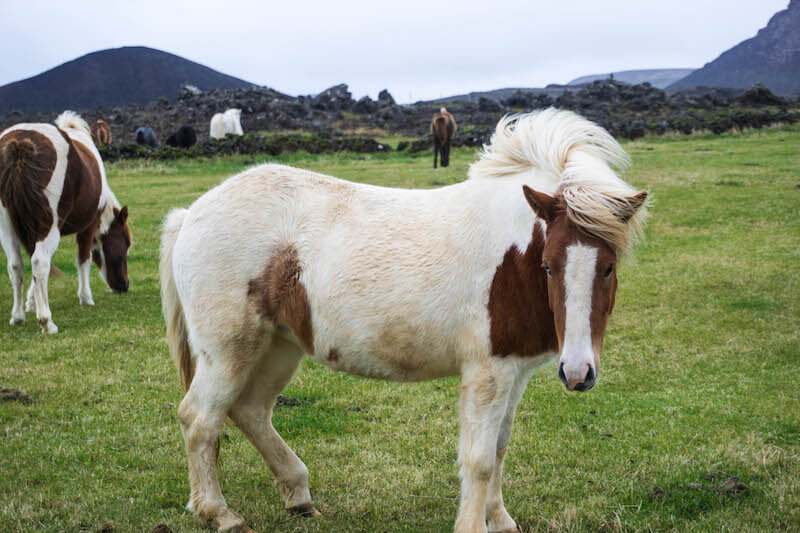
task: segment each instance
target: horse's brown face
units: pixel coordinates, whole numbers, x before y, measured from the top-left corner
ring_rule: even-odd
[[[127,225],[128,210],[126,205],[121,210],[115,209],[115,217],[107,232],[94,241],[92,253],[93,259],[99,268],[102,276],[107,285],[115,292],[122,293],[127,292],[129,285],[129,280],[127,272],[127,258],[128,250],[131,244],[130,231]]]
[[[569,390],[585,391],[594,385],[599,369],[599,358],[608,319],[613,309],[617,287],[616,268],[617,257],[613,250],[604,242],[585,233],[567,218],[563,202],[559,196],[554,197],[525,188],[525,196],[539,217],[547,223],[546,240],[542,256],[542,267],[546,273],[550,309],[553,313],[559,349],[558,376]]]

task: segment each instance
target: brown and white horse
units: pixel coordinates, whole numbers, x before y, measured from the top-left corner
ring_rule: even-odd
[[[112,135],[110,127],[107,122],[99,118],[91,127],[91,137],[97,147],[101,146],[112,143]]]
[[[0,239],[8,261],[8,270],[13,288],[14,301],[10,323],[14,325],[25,321],[25,311],[34,311],[44,333],[56,333],[58,329],[52,320],[47,291],[52,256],[56,251],[61,235],[76,233],[77,238],[78,292],[79,302],[83,305],[94,305],[89,283],[90,258],[98,265],[102,278],[114,292],[124,292],[128,290],[127,252],[131,242],[130,230],[127,225],[128,209],[120,206],[108,185],[102,160],[93,142],[88,124],[74,112],[66,111],[55,120],[55,125],[42,123],[18,124],[0,133]],[[30,254],[33,278],[24,309],[22,301],[24,274],[21,252],[21,245]]]
[[[439,112],[435,113],[432,118],[430,128],[434,144],[434,169],[437,168],[437,157],[441,154],[441,166],[446,168],[449,164],[449,156],[452,138],[455,134],[457,128],[455,120],[452,114],[442,107]]]
[[[617,286],[617,262],[629,249],[646,215],[645,192],[637,192],[619,178],[610,165],[625,167],[628,156],[605,130],[571,112],[552,110],[503,119],[465,182],[433,190],[401,190],[347,182],[308,171],[270,164],[246,170],[203,195],[188,209],[174,209],[165,220],[161,248],[162,301],[171,355],[179,370],[185,394],[178,411],[188,456],[191,493],[188,507],[221,530],[249,531],[242,518],[226,505],[217,480],[215,443],[228,416],[256,446],[275,476],[289,510],[315,516],[307,468],[275,431],[270,420],[276,398],[292,377],[304,353],[330,368],[372,378],[416,381],[461,374],[461,502],[455,528],[457,532],[516,531],[516,524],[502,504],[501,477],[516,407],[535,368],[558,355],[557,373],[569,390],[589,390],[597,379],[599,354]]]

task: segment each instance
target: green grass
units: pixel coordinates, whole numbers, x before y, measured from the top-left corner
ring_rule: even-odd
[[[616,310],[609,324],[598,385],[587,394],[566,393],[550,365],[534,377],[521,403],[506,466],[504,489],[507,507],[524,531],[751,531],[800,530],[800,194],[800,127],[731,134],[649,138],[625,144],[635,163],[627,179],[654,192],[653,215],[635,261],[621,268]],[[95,308],[78,308],[73,239],[64,239],[54,259],[67,277],[51,281],[49,293],[58,335],[44,337],[30,314],[24,327],[0,326],[0,386],[20,388],[30,395],[31,403],[0,402],[0,531],[95,531],[106,522],[120,531],[147,531],[161,521],[177,532],[208,530],[183,510],[188,494],[185,456],[175,411],[182,395],[166,349],[158,296],[157,249],[159,221],[172,206],[186,205],[210,187],[259,158],[235,157],[165,163],[119,163],[107,169],[117,197],[129,205],[135,244],[130,255],[131,292],[113,296],[93,273]],[[458,379],[415,384],[384,383],[335,373],[307,361],[284,393],[301,404],[276,410],[274,425],[310,468],[312,495],[324,516],[314,521],[288,516],[261,457],[235,428],[224,429],[222,486],[228,502],[258,531],[450,531],[459,504],[456,458]],[[430,155],[289,155],[280,160],[352,180],[402,187],[431,187],[463,180],[473,151],[453,150],[451,168],[433,171]],[[735,497],[713,490],[730,476],[738,476],[750,491]],[[10,283],[1,281],[0,294],[6,321],[11,313]],[[655,485],[664,490],[663,496],[651,497]]]

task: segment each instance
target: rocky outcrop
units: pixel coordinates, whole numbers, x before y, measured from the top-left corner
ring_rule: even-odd
[[[749,88],[758,83],[762,84],[774,93],[783,96],[800,95],[800,0],[791,0],[787,9],[776,13],[764,28],[759,31],[756,36],[739,44],[722,54],[716,59],[688,76],[669,86],[670,90],[702,86],[715,87]]]

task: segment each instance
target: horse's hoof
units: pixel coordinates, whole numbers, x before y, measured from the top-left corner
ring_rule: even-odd
[[[58,327],[51,321],[48,322],[48,323],[43,326],[42,327],[42,332],[48,334],[53,334],[58,333]]]
[[[321,513],[310,503],[305,503],[286,509],[292,514],[298,514],[306,518],[311,518],[321,516]]]
[[[18,325],[24,323],[25,319],[24,315],[20,317],[12,317],[9,322],[10,325]]]
[[[86,298],[80,298],[80,305],[94,306],[95,304],[92,298],[84,299]]]

